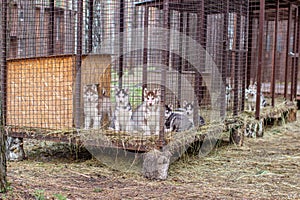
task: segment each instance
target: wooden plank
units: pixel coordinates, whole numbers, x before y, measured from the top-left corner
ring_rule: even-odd
[[[6,122],[8,126],[28,127],[52,129],[63,129],[72,128],[73,122],[73,82],[74,56],[64,56],[60,57],[49,57],[30,59],[21,59],[8,61],[7,76],[7,117]]]

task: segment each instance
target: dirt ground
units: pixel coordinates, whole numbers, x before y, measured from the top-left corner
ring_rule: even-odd
[[[170,165],[168,180],[164,181],[153,181],[143,178],[140,173],[128,172],[121,172],[110,168],[93,159],[88,158],[87,154],[81,153],[78,158],[74,160],[74,154],[71,155],[67,145],[36,141],[28,143],[26,148],[28,157],[24,162],[8,162],[8,180],[10,184],[9,191],[5,194],[0,194],[3,199],[101,199],[300,199],[300,120],[298,111],[298,121],[268,130],[263,138],[246,138],[242,147],[232,145],[219,147],[207,156],[200,158],[195,155],[188,155]]]

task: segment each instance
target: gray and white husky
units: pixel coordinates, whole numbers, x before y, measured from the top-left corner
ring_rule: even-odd
[[[165,131],[168,132],[179,132],[188,130],[192,128],[193,128],[193,124],[186,115],[182,112],[173,112],[173,105],[166,105],[165,108]]]
[[[131,131],[132,129],[133,124],[132,123],[132,108],[129,99],[129,93],[128,89],[119,89],[117,86],[115,89],[115,96],[116,102],[114,114],[113,125],[112,125],[116,131]]]
[[[92,125],[92,128],[99,128],[100,126],[101,116],[99,113],[99,101],[98,84],[87,84],[89,85],[85,85],[83,89],[83,94],[84,114],[84,128],[87,129],[91,127]]]
[[[194,106],[192,101],[192,103],[190,102],[184,101],[183,104],[183,109],[184,113],[189,119],[193,124],[194,125],[195,125],[194,120]],[[203,117],[199,115],[198,120],[198,125],[201,126],[205,125],[205,121]]]
[[[249,112],[250,111],[255,110],[257,94],[257,87],[256,83],[250,85],[249,84],[248,89],[245,90],[245,99],[248,105]],[[267,103],[265,99],[263,94],[261,92],[260,99],[260,107],[266,107],[267,105]]]
[[[160,116],[161,106],[160,102],[161,98],[161,92],[159,88],[152,90],[148,90],[146,87],[143,92],[144,92],[144,100],[142,104],[138,106],[138,107],[133,113],[132,118],[135,124],[135,129],[137,129],[137,131],[143,131],[145,135],[149,135],[153,134],[158,135],[160,130]]]

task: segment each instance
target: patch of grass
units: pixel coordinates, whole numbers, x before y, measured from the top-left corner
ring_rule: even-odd
[[[34,192],[34,196],[36,200],[45,200],[45,196],[44,192],[46,191],[43,190],[37,190]]]
[[[54,194],[54,197],[58,199],[59,200],[67,200],[67,198],[61,194]]]
[[[93,192],[94,190],[94,192],[99,193],[103,192],[103,189],[101,188],[94,188]]]

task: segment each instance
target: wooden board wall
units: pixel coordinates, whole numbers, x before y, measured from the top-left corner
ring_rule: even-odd
[[[60,56],[56,57],[49,57],[29,59],[8,60],[7,73],[7,115],[6,124],[10,126],[38,128],[55,129],[63,129],[72,128],[73,120],[73,84],[75,57],[73,56]]]
[[[75,55],[67,55],[65,56],[45,57],[9,60],[7,68],[7,112],[6,125],[21,128],[37,128],[63,130],[73,128],[75,90],[74,86],[76,74],[75,69]],[[81,84],[81,90],[85,84],[98,83],[101,88],[105,88],[108,96],[110,93],[111,71],[111,55],[90,55],[82,57]],[[81,112],[83,118],[83,104],[81,104]]]
[[[83,56],[82,60],[81,77],[81,91],[83,91],[83,89],[84,85],[91,84],[99,84],[99,88],[100,90],[104,88],[106,91],[106,95],[110,96],[111,90],[111,56],[109,55],[86,55],[88,56]],[[83,128],[84,115],[83,117],[83,97],[81,94],[81,114],[82,112],[81,118],[81,122]]]

